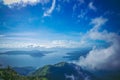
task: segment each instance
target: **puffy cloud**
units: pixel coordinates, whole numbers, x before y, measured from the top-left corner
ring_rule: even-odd
[[[90,24],[94,24],[95,26],[90,30],[95,31],[99,30],[100,26],[101,26],[107,22],[107,19],[106,19],[102,17],[97,17],[99,18],[92,19],[92,22],[91,20]]]
[[[93,2],[90,2],[88,6],[89,6],[89,8],[95,11],[98,9],[93,5]]]
[[[14,6],[23,7],[29,4],[30,5],[37,5],[35,4],[39,3],[43,5],[46,4],[50,2],[50,0],[3,0],[3,4],[8,6],[9,8],[13,8]],[[53,11],[54,10],[56,5],[54,4],[56,4],[56,0],[53,0],[52,3],[51,7],[47,10],[44,12],[43,16],[45,17],[46,16],[50,16]],[[60,9],[60,6],[58,6],[58,9]]]
[[[50,16],[50,15],[53,11],[55,8],[56,0],[53,0],[52,5],[47,11],[45,11],[43,16]]]
[[[106,23],[107,19],[100,17],[98,18],[96,18],[91,21],[91,24],[94,24],[94,27],[90,30],[88,31],[84,37],[84,39],[99,40],[105,41],[106,42],[112,45],[108,46],[110,47],[104,48],[94,48],[85,56],[87,57],[82,57],[84,56],[80,57],[80,58],[78,62],[75,62],[79,65],[80,65],[85,68],[90,69],[104,69],[102,70],[107,69],[111,69],[109,70],[115,69],[119,69],[120,65],[120,48],[119,50],[120,46],[120,36],[118,34],[111,32],[109,32],[105,30],[100,32],[99,30],[102,25]]]
[[[38,3],[41,3],[42,5],[48,3],[50,1],[48,0],[3,0],[4,5],[8,5],[8,7],[13,8],[11,7],[18,6],[23,7],[29,4],[30,5],[34,5]]]
[[[19,4],[35,4],[41,1],[39,0],[3,0],[4,4],[6,5]]]

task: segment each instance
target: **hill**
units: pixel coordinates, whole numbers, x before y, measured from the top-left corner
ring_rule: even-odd
[[[60,62],[60,63],[53,65],[47,65],[41,68],[40,68],[33,73],[32,72],[32,76],[43,77],[47,78],[47,80],[96,80],[96,79],[92,74],[87,71],[84,70],[80,67],[74,64],[64,62]]]
[[[15,70],[18,74],[25,76],[29,75],[30,73],[36,70],[36,68],[32,67],[14,67],[11,69]]]
[[[108,72],[104,71],[100,71],[93,73],[91,73],[81,68],[81,67],[71,63],[62,62],[52,65],[46,65],[36,70],[29,75],[25,76],[26,75],[20,75],[23,74],[25,69],[25,74],[26,72],[26,70],[32,69],[30,68],[27,69],[27,66],[26,68],[22,68],[18,69],[18,71],[19,73],[19,69],[20,70],[22,69],[23,71],[20,71],[22,73],[20,74],[18,73],[14,70],[16,69],[14,69],[9,66],[6,68],[0,68],[0,80],[120,80],[120,72],[118,71],[113,72],[107,71]]]

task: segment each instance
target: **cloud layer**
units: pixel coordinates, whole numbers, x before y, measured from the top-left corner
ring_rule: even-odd
[[[88,31],[84,37],[84,39],[99,40],[105,41],[106,42],[110,44],[110,46],[106,48],[94,48],[93,46],[93,48],[88,54],[86,57],[83,57],[83,56],[79,58],[79,61],[77,62],[76,63],[85,68],[94,70],[95,69],[111,69],[109,70],[115,69],[119,69],[120,65],[120,48],[119,50],[120,46],[120,36],[118,34],[111,32],[109,32],[105,30],[100,32],[99,29],[100,29],[102,25],[106,23],[107,19],[106,19],[102,17],[98,17],[100,18],[96,18],[91,21],[91,25],[92,24],[95,26],[90,30]]]

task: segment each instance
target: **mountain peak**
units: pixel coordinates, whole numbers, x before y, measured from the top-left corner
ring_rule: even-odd
[[[90,80],[92,80],[90,79],[94,80],[93,77],[93,75],[86,71],[81,68],[81,67],[71,63],[63,62],[58,63],[53,65],[47,65],[41,68],[40,68],[33,73],[32,75],[36,77],[44,77],[50,80],[72,80],[73,77],[75,80],[86,80],[86,78]]]
[[[61,62],[54,65],[57,67],[61,67],[69,64],[70,63],[65,62]]]

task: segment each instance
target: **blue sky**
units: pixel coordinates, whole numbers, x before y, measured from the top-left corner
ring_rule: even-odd
[[[79,60],[75,63],[85,68],[92,69],[119,69],[120,65],[120,33],[120,0],[0,0],[0,48],[23,48],[27,50],[26,48],[35,48],[40,49],[41,47],[49,50],[48,48],[71,48],[86,48],[90,47],[91,49],[85,57],[84,56],[80,56]],[[54,55],[56,60],[56,55]],[[3,59],[5,59],[6,60],[7,59],[3,57]],[[109,68],[107,67],[112,66]],[[59,55],[61,55],[60,52]],[[11,60],[14,61],[16,60]]]
[[[44,47],[57,47],[55,46],[62,47],[81,47],[82,40],[83,36],[85,36],[89,30],[93,28],[95,24],[91,24],[92,20],[96,19],[97,18],[107,19],[107,22],[103,25],[102,26],[100,30],[106,30],[109,32],[114,32],[119,34],[120,30],[120,22],[119,24],[120,18],[120,9],[119,5],[120,1],[118,0],[68,0],[20,0],[15,0],[17,1],[11,0],[1,0],[0,3],[0,40],[1,48],[7,48],[11,47],[15,48],[17,47],[21,48],[22,47],[26,47],[32,45],[35,47],[37,46]],[[86,44],[84,45],[87,46],[96,45],[100,43],[101,46],[101,41],[94,41],[88,40]]]

